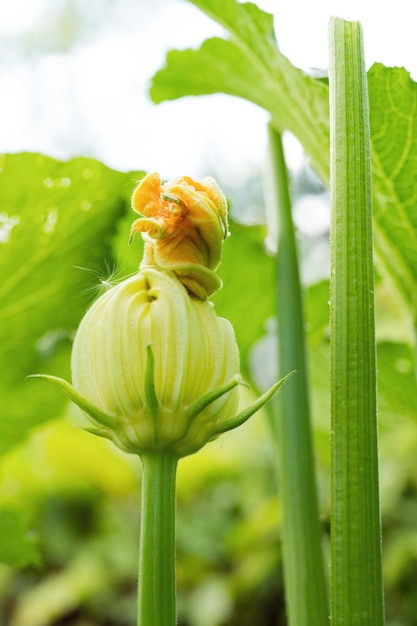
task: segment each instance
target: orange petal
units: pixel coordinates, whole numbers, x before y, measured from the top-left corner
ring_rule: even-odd
[[[155,172],[145,176],[133,192],[132,199],[132,208],[138,213],[150,217],[157,216],[162,206],[163,202],[161,198],[162,188],[160,176]]]

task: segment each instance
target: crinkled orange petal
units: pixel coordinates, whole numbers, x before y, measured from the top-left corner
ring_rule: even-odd
[[[161,200],[162,188],[161,179],[158,173],[152,173],[145,176],[133,192],[132,199],[132,208],[138,213],[147,217],[152,217],[157,216],[161,209],[162,205],[162,198]]]
[[[136,232],[147,233],[150,237],[155,238],[159,238],[163,237],[166,229],[164,220],[159,218],[140,218],[132,224],[130,236],[131,241]]]
[[[140,231],[145,240],[144,257],[140,267],[152,266],[176,272],[182,267],[180,281],[199,297],[204,293],[207,298],[219,283],[213,272],[220,262],[222,243],[227,235],[227,202],[216,182],[210,176],[199,182],[189,177],[178,177],[162,185],[159,174],[151,173],[142,180],[133,194],[132,203],[134,210],[143,216],[132,225],[131,236]],[[201,289],[196,287],[201,276]],[[213,273],[212,279],[207,277]]]

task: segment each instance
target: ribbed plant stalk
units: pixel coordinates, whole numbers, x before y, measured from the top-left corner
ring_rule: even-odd
[[[330,22],[330,65],[329,69],[330,99],[332,222],[331,233],[331,434],[332,463],[331,566],[332,626],[381,626],[384,622],[381,552],[381,531],[378,480],[376,356],[374,313],[372,235],[371,156],[366,74],[364,61],[362,29],[359,23],[332,18]]]
[[[177,623],[176,612],[175,538],[176,482],[177,458],[165,453],[143,454],[142,497],[139,567],[138,590],[138,626],[173,626]]]
[[[295,370],[295,374],[286,384],[276,402],[278,427],[274,428],[279,460],[280,491],[282,506],[283,554],[285,590],[289,626],[325,626],[328,622],[327,587],[325,579],[312,439],[306,355],[304,315],[298,264],[298,259],[291,208],[287,171],[280,134],[270,124],[269,129],[270,161],[271,165],[270,206],[278,215],[277,260],[279,374]]]

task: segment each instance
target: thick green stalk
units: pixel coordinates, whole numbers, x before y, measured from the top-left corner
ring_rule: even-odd
[[[175,493],[177,458],[165,453],[143,454],[142,500],[139,569],[138,592],[138,626],[174,626],[176,622],[176,589],[175,566],[175,508],[176,498]]]
[[[269,125],[270,156],[272,165],[271,188],[271,199],[278,216],[278,241],[277,258],[279,377],[295,369],[295,375],[284,385],[279,398],[278,425],[276,433],[279,461],[281,495],[283,514],[283,549],[285,588],[288,618],[290,626],[325,626],[328,622],[327,592],[324,571],[313,453],[307,373],[304,320],[296,244],[291,209],[287,172],[280,134]]]
[[[331,125],[331,187],[332,209],[331,264],[331,405],[332,501],[331,540],[332,626],[381,626],[384,621],[381,557],[381,531],[378,484],[377,416],[376,363],[373,284],[371,164],[371,156],[366,75],[363,52],[362,30],[359,23],[333,18],[330,23],[330,66],[329,70]]]

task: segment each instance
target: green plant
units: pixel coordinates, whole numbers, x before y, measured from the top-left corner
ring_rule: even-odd
[[[415,469],[417,401],[415,374],[416,215],[414,166],[417,136],[414,111],[417,87],[405,70],[374,65],[368,73],[369,126],[359,25],[333,20],[330,89],[333,117],[329,120],[329,84],[299,71],[281,54],[274,38],[272,18],[253,4],[240,4],[232,0],[195,0],[195,4],[226,28],[228,38],[211,38],[198,50],[170,51],[166,67],[155,75],[150,93],[155,102],[184,96],[223,92],[247,99],[269,111],[275,190],[269,201],[281,212],[277,276],[274,259],[263,252],[264,228],[231,223],[232,238],[227,242],[219,275],[227,286],[213,296],[217,313],[233,321],[246,379],[252,376],[248,361],[252,346],[262,338],[265,321],[279,313],[280,371],[299,370],[283,390],[271,416],[273,448],[279,462],[279,500],[286,509],[282,520],[288,620],[293,625],[327,623],[326,584],[320,553],[321,526],[316,514],[318,509],[326,525],[329,514],[327,433],[333,430],[332,619],[336,624],[383,624],[376,452],[376,399],[379,406],[382,507],[385,530],[384,558],[387,622],[409,626],[415,622],[412,587],[416,497]],[[91,288],[91,273],[75,268],[101,263],[104,257],[119,268],[122,276],[135,271],[142,249],[138,236],[129,248],[125,247],[130,196],[142,172],[118,173],[88,158],[62,163],[39,154],[5,155],[0,175],[1,261],[5,279],[0,286],[1,316],[0,442],[5,472],[18,445],[30,448],[34,429],[69,410],[61,396],[23,379],[33,372],[52,372],[67,379],[71,340],[87,305],[85,290]],[[297,266],[299,262],[290,216],[289,191],[279,134],[291,131],[303,145],[324,185],[332,178],[333,200],[331,331],[332,375],[329,371],[328,304],[329,284],[326,280],[308,287],[300,286]],[[39,562],[35,538],[25,530],[37,527],[36,516],[23,497],[11,497],[5,475],[0,514],[3,539],[0,545],[0,559],[18,569]],[[278,566],[264,559],[264,567],[252,565],[252,586],[279,584]],[[372,162],[373,238],[376,274],[373,278],[370,231],[370,157]],[[223,548],[244,558],[245,538]],[[233,504],[216,523],[232,527]],[[234,572],[243,590],[251,585],[236,565]],[[114,280],[101,268],[97,287]],[[333,422],[328,426],[330,381],[332,385]],[[237,603],[244,593],[226,588]],[[378,359],[378,397],[375,382],[375,351]],[[373,291],[375,295],[376,331],[373,327]],[[90,567],[102,572],[100,558]],[[335,159],[330,172],[329,146]],[[251,534],[242,522],[246,542]],[[296,541],[303,536],[301,555]],[[304,588],[306,572],[313,576]],[[245,608],[236,619],[243,623]],[[226,567],[219,557],[215,567]],[[96,575],[102,585],[109,579]],[[343,405],[346,415],[335,413]],[[262,620],[262,611],[251,620]]]

